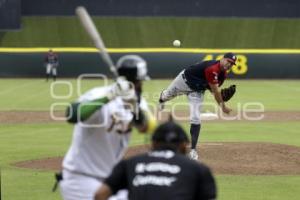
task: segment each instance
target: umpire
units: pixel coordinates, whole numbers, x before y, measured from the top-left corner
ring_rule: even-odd
[[[210,169],[204,165],[192,160],[185,156],[187,149],[188,139],[184,130],[176,123],[170,121],[159,126],[155,131],[152,138],[152,150],[151,152],[135,156],[127,160],[123,160],[115,166],[112,173],[104,182],[97,192],[95,198],[97,200],[103,200],[107,199],[113,194],[122,189],[127,189],[129,192],[129,199],[134,200],[172,199],[181,200],[203,200],[216,199],[216,185]]]

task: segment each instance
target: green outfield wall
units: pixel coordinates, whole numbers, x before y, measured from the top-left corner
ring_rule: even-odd
[[[282,48],[291,49],[300,49],[300,19],[280,19],[230,18],[221,18],[163,17],[94,17],[96,24],[102,35],[107,47],[112,48],[144,48],[171,47],[173,39],[178,39],[182,41],[182,48],[230,48],[247,49],[251,48],[260,49]],[[92,47],[91,42],[75,17],[22,17],[21,27],[20,31],[4,32],[0,32],[0,47]]]
[[[203,60],[220,59],[224,53],[230,51],[236,53],[238,58],[237,63],[229,73],[229,77],[239,79],[247,79],[258,78],[265,79],[276,78],[291,79],[300,78],[300,50],[282,50],[241,49],[193,49],[159,48],[146,48],[142,49],[107,49],[115,63],[122,55],[129,54],[136,54],[140,55],[148,62],[149,74],[152,78],[171,78],[175,76],[186,67],[190,65]],[[44,58],[45,54],[48,49],[44,48],[26,48],[22,49],[10,48],[0,48],[0,77],[44,77],[45,73]],[[109,72],[108,68],[94,48],[54,48],[53,50],[58,53],[60,65],[58,69],[59,77],[76,77],[82,74],[104,74],[111,77],[111,73]]]

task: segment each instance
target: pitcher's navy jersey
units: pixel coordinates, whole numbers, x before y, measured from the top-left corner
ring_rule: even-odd
[[[220,66],[220,62],[215,60],[211,60],[207,61],[203,61],[203,62],[192,65],[185,69],[184,74],[186,82],[190,88],[196,91],[199,91],[204,90],[209,88],[208,82],[209,83],[214,84],[218,84],[218,87],[222,85],[227,75],[227,73],[222,71]]]

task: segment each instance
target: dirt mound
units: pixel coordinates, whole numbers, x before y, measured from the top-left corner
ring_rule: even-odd
[[[288,145],[265,143],[202,143],[197,149],[200,156],[200,161],[211,167],[214,173],[219,174],[242,175],[283,175],[300,174],[300,148]],[[19,162],[13,165],[18,167],[42,170],[51,170],[56,171],[60,170],[62,159],[60,156],[55,158],[49,158],[38,160],[27,161]],[[149,151],[149,146],[142,145],[129,148],[126,157]]]

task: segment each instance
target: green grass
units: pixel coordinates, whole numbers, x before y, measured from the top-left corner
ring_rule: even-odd
[[[289,200],[299,200],[300,196],[298,188],[300,187],[300,176],[217,176],[217,184],[219,189],[218,194],[220,200],[280,200],[284,199]]]
[[[72,126],[62,122],[61,123],[21,124],[1,124],[0,133],[0,161],[2,180],[2,197],[6,200],[21,200],[60,199],[59,192],[51,193],[51,189],[54,183],[53,172],[17,168],[11,165],[18,161],[57,156],[63,156],[67,150],[72,136]],[[300,137],[299,133],[300,125],[297,121],[272,122],[226,121],[222,122],[203,122],[202,131],[200,137],[200,142],[266,142],[292,145],[300,147]],[[218,187],[219,199],[224,200],[254,199],[259,200],[277,200],[286,199],[293,200],[300,199],[300,194],[297,190],[300,186],[300,176],[242,176],[216,175]],[[263,103],[268,111],[300,111],[298,103],[300,95],[299,91],[300,81],[281,81],[277,80],[267,81],[251,81],[229,80],[226,85],[234,83],[238,85],[238,92],[230,104],[233,108],[240,102],[244,104],[249,101],[259,101]],[[70,98],[59,100],[50,97],[50,83],[46,83],[44,79],[0,79],[0,110],[49,110],[51,104],[57,102],[69,102],[76,98],[77,94],[73,93]],[[153,80],[145,83],[145,95],[150,102],[155,103],[159,94],[158,88],[163,88],[169,84],[171,80]],[[144,144],[148,141],[146,136],[134,132],[130,145]],[[85,81],[82,87],[84,91],[91,87],[100,84],[96,81]],[[68,90],[64,87],[57,87],[55,93],[63,96]],[[211,95],[207,94],[206,101],[213,101]],[[188,130],[189,123],[183,123],[184,128]],[[75,80],[69,79],[70,83],[75,86]],[[172,102],[181,102],[181,97]]]
[[[95,22],[102,35],[107,47],[123,48],[134,47],[170,47],[174,39],[178,39],[182,41],[183,47],[194,48],[300,48],[300,40],[298,36],[300,33],[300,19],[261,19],[239,18],[213,18],[177,17],[111,17],[94,17]],[[22,29],[19,31],[0,33],[0,46],[7,47],[83,47],[92,46],[91,42],[81,27],[77,18],[73,17],[42,17],[22,17]]]
[[[78,96],[78,91],[77,82],[73,79],[64,80],[60,80],[53,85],[53,82],[47,82],[43,79],[0,79],[0,95],[1,101],[0,110],[49,110],[52,104],[55,103],[69,102],[75,100]],[[100,81],[83,81],[80,87],[83,92],[92,87],[97,86],[104,83]],[[56,96],[66,96],[66,98],[60,99],[56,98],[50,94],[52,90]],[[64,83],[65,82],[72,84],[71,89]],[[72,93],[70,97],[68,97],[68,93]],[[51,90],[51,85],[52,84],[52,89]]]
[[[260,103],[264,105],[265,110],[270,111],[281,111],[285,110],[294,111],[300,111],[300,106],[299,102],[300,96],[300,81],[294,80],[283,81],[277,80],[268,81],[262,80],[253,80],[249,81],[243,80],[228,80],[224,86],[228,86],[231,84],[237,84],[237,93],[229,104],[233,109],[237,110],[241,105],[241,109],[247,103]],[[50,93],[51,89],[51,82],[47,82],[43,79],[0,79],[0,100],[1,98],[0,110],[48,110],[53,103],[61,102],[69,102],[76,99],[78,96],[77,80],[73,79],[67,79],[61,81],[69,82],[72,86],[72,93],[69,98],[59,99],[53,98]],[[144,95],[154,107],[162,89],[167,87],[172,82],[169,80],[153,80],[144,83]],[[66,85],[64,83],[53,86],[54,93],[58,96],[67,96],[70,91]],[[84,91],[94,86],[100,85],[104,82],[93,80],[95,81],[83,81],[80,87]],[[214,101],[213,96],[208,92],[206,92],[206,103],[213,103]],[[187,102],[185,95],[175,99],[172,103]]]
[[[2,127],[0,131],[0,136],[1,140],[0,145],[1,154],[0,163],[2,163],[2,167],[6,167],[13,161],[29,160],[33,159],[37,159],[41,157],[54,156],[62,155],[62,153],[66,151],[66,147],[70,142],[71,136],[72,126],[64,123],[60,124],[35,124],[13,125],[5,125],[5,127]]]
[[[200,140],[203,142],[268,142],[282,144],[287,144],[296,146],[300,146],[300,137],[299,133],[300,123],[296,122],[283,122],[279,123],[271,122],[244,122],[222,123],[203,123],[202,133],[200,136]],[[185,124],[186,129],[188,129],[189,124]]]
[[[41,172],[37,171],[35,172],[27,170],[22,170],[8,169],[2,172],[2,199],[9,200],[55,200],[61,199],[60,194],[58,191],[54,193],[51,191],[54,184],[54,173],[45,172]]]

